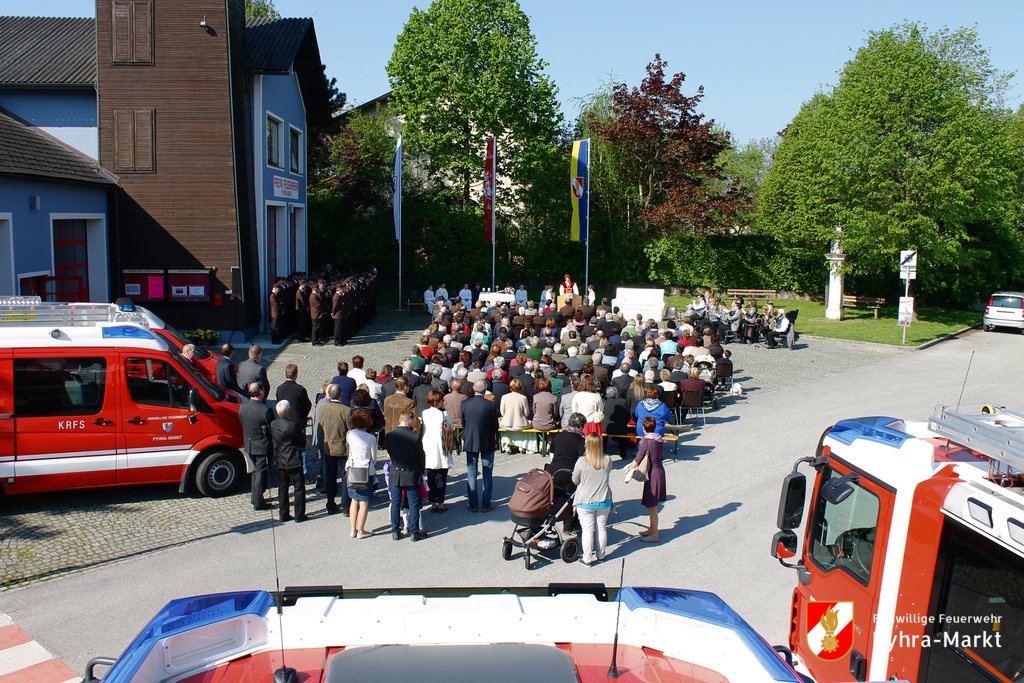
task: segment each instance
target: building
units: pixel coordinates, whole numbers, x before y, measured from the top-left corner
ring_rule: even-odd
[[[266,302],[275,276],[306,270],[306,145],[309,127],[330,121],[329,103],[313,23],[311,19],[245,20],[243,0],[156,2],[152,0],[97,0],[95,20],[0,18],[0,35],[28,36],[17,51],[0,47],[0,94],[15,83],[3,68],[7,62],[45,64],[67,62],[68,41],[60,38],[60,30],[90,33],[92,72],[79,64],[76,86],[90,87],[98,162],[119,182],[110,210],[108,255],[110,290],[105,298],[129,295],[180,327],[227,329],[266,327]],[[40,126],[55,125],[46,115],[49,99],[71,93],[39,82],[8,97],[24,121]],[[67,125],[63,138],[88,154],[86,134]],[[76,57],[82,57],[81,41],[74,43]],[[87,298],[100,300],[91,290]]]

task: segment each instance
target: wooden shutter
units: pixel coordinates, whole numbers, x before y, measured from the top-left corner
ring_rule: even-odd
[[[132,62],[137,63],[153,63],[152,0],[133,0],[132,5]]]
[[[132,6],[130,0],[112,0],[112,62],[117,63],[130,63],[132,59]]]
[[[114,110],[114,139],[115,171],[134,170],[134,155],[133,151],[134,141],[134,131],[133,110]]]
[[[154,109],[144,109],[134,111],[134,171],[155,171],[154,156],[154,144],[155,140]]]

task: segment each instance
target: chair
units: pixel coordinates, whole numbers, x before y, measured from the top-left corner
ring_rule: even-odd
[[[706,418],[704,408],[704,393],[702,389],[701,391],[683,391],[680,404],[680,408],[694,409],[699,410],[702,418],[703,424],[706,428]]]
[[[796,337],[795,324],[799,311],[798,309],[785,312],[785,317],[789,320],[790,324],[786,336],[780,339],[780,343],[787,346],[790,350],[794,350]]]
[[[733,381],[733,365],[730,363],[716,363],[716,385],[723,384],[731,389]]]
[[[678,314],[677,307],[673,306],[669,306],[666,310],[664,320],[672,320],[674,321],[678,319]]]
[[[679,424],[680,420],[678,418],[676,408],[678,401],[678,391],[674,391],[664,390],[662,396],[662,401],[669,409],[673,416],[674,424]]]

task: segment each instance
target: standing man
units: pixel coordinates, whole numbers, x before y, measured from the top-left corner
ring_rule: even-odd
[[[247,386],[255,381],[262,385],[265,397],[270,394],[270,385],[265,368],[262,364],[262,349],[256,345],[252,345],[248,351],[248,358],[240,363],[238,368],[237,379],[238,383],[242,386]]]
[[[327,296],[324,280],[319,279],[315,287],[310,293],[309,302],[309,309],[312,326],[311,338],[313,346],[322,346],[327,335],[326,321],[330,319],[330,300]]]
[[[276,345],[280,343],[282,336],[283,324],[283,296],[280,286],[275,284],[271,290],[269,305],[271,343]]]
[[[304,435],[308,416],[313,407],[305,387],[297,383],[298,369],[297,364],[289,363],[284,370],[286,380],[276,388],[276,397],[277,401],[287,400],[292,407],[292,414]]]
[[[230,343],[224,343],[221,348],[221,357],[216,364],[215,373],[216,384],[225,389],[229,389],[240,393],[244,393],[237,380],[237,373],[231,359],[234,349]]]
[[[467,457],[467,489],[468,507],[472,513],[482,509],[485,513],[493,510],[494,506],[491,501],[494,453],[498,432],[498,416],[496,403],[486,399],[487,383],[483,380],[479,380],[473,385],[474,396],[462,403],[463,435],[463,444]],[[479,499],[477,493],[477,482],[478,462],[482,468],[481,491]]]
[[[273,452],[270,431],[274,416],[273,411],[265,404],[265,395],[262,385],[257,381],[250,384],[247,389],[250,400],[245,402],[240,406],[238,415],[242,430],[244,447],[253,463],[253,470],[251,474],[251,500],[254,510],[266,510],[270,507],[263,494],[269,489],[268,474],[269,459]]]
[[[340,393],[339,400],[346,406],[350,406],[350,401],[352,393],[357,389],[356,381],[348,376],[349,370],[349,366],[347,362],[343,361],[339,361],[337,365],[338,374],[332,378],[331,382],[339,387]]]
[[[421,436],[412,430],[414,415],[407,411],[401,413],[398,418],[398,427],[392,431],[387,440],[387,449],[391,462],[389,480],[390,512],[392,539],[398,541],[401,537],[400,509],[403,493],[407,497],[409,513],[408,530],[414,542],[422,540],[428,535],[420,527],[420,488],[425,467],[425,457]]]
[[[340,388],[332,383],[327,389],[328,402],[318,408],[318,428],[322,434],[321,444],[323,477],[325,485],[327,515],[334,515],[340,510],[335,500],[338,492],[338,472],[344,473],[347,462],[347,433],[350,427],[350,409],[340,402]],[[349,499],[347,486],[343,478],[341,492],[341,510],[346,517],[349,513]]]
[[[278,417],[271,424],[270,431],[274,447],[275,461],[278,471],[278,485],[279,519],[283,522],[293,518],[289,513],[289,488],[294,486],[295,492],[294,519],[298,523],[305,522],[305,488],[302,465],[302,449],[305,444],[305,437],[296,421],[291,417],[291,407],[288,401],[280,401],[274,406]]]
[[[305,278],[301,276],[295,299],[295,307],[298,323],[297,337],[299,342],[306,342],[310,341],[311,335],[311,311],[310,307],[311,291],[309,284]]]
[[[386,435],[397,428],[399,424],[399,418],[402,413],[408,412],[413,413],[415,409],[414,401],[408,397],[408,383],[404,377],[398,377],[394,382],[395,393],[385,399],[383,403],[383,410],[385,418],[385,427],[384,431]]]
[[[334,320],[334,334],[333,341],[335,346],[342,346],[344,342],[346,318],[345,303],[346,287],[343,283],[339,283],[336,287],[331,304],[331,315]]]

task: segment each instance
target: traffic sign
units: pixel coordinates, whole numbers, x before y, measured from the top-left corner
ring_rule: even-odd
[[[902,327],[906,327],[910,325],[913,317],[914,305],[914,297],[900,297],[898,311],[898,325]]]
[[[900,256],[900,278],[904,280],[916,279],[917,265],[918,254],[916,250],[902,250]]]

